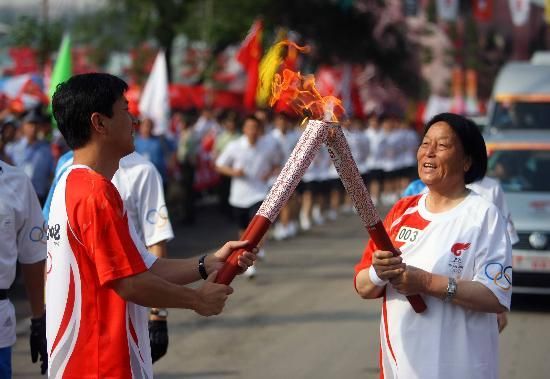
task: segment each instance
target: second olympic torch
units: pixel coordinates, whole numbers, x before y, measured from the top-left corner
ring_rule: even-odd
[[[265,200],[243,234],[240,240],[248,240],[251,248],[257,246],[288,200],[300,181],[303,175],[314,158],[322,143],[326,143],[333,161],[346,190],[349,194],[366,229],[378,248],[398,254],[387,233],[359,173],[344,135],[339,125],[333,122],[315,121],[309,121],[305,130]],[[239,255],[243,253],[245,249],[240,249],[232,253],[218,273],[216,282],[225,284],[229,284],[239,272],[238,259]],[[420,313],[426,309],[425,301],[418,295],[407,297],[415,312]]]

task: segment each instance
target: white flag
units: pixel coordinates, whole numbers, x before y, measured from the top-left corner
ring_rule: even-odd
[[[458,11],[458,0],[437,0],[436,4],[437,8],[438,18],[442,20],[448,21],[452,21],[456,20]]]
[[[519,27],[523,25],[528,21],[530,13],[530,0],[509,0],[509,4],[511,16],[514,25]]]
[[[165,54],[161,49],[156,58],[153,67],[141,95],[139,103],[139,111],[142,118],[148,118],[152,119],[154,123],[154,127],[153,131],[155,135],[159,135],[163,134],[168,130],[169,122],[169,98],[168,79]]]

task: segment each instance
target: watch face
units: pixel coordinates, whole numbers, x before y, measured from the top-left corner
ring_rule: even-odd
[[[168,316],[168,312],[167,309],[161,308],[159,309],[151,309],[151,315],[154,315],[160,317],[166,317]]]
[[[166,309],[163,309],[159,310],[159,311],[157,315],[160,317],[167,317],[168,315],[168,311]]]

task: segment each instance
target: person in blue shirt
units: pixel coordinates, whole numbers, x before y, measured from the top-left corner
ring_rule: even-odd
[[[73,164],[73,160],[74,154],[72,150],[68,151],[59,158],[55,170],[54,178],[50,189],[47,197],[43,206],[43,210],[42,211],[44,218],[47,222],[49,216],[51,203],[54,191],[59,180],[65,171]]]
[[[160,173],[164,183],[166,183],[167,175],[167,169],[165,159],[165,148],[161,139],[153,134],[154,122],[149,118],[145,118],[140,124],[139,129],[139,133],[134,139],[135,150],[147,159],[152,162],[159,172]]]
[[[49,143],[38,138],[38,129],[43,120],[42,116],[35,111],[31,111],[23,118],[22,127],[23,138],[15,144],[6,152],[14,164],[22,169],[30,179],[37,194],[41,205],[45,202],[52,177],[54,165],[54,162]]]

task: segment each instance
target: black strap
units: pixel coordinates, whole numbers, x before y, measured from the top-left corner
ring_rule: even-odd
[[[205,267],[205,262],[204,262],[207,255],[205,254],[199,258],[198,269],[199,273],[203,280],[205,280],[208,278],[208,274]]]
[[[0,289],[0,300],[4,300],[8,298],[8,290],[6,289]]]

